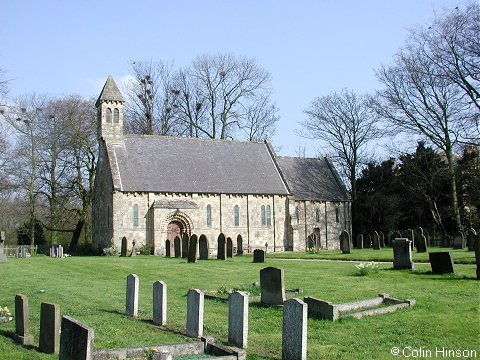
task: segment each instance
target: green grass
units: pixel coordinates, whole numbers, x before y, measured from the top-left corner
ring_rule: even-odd
[[[290,252],[268,253],[267,256],[271,258],[300,259],[314,259],[335,260],[368,261],[393,262],[393,251],[391,247],[386,247],[379,250],[373,250],[372,248],[364,249],[352,249],[350,254],[342,254],[342,250],[321,250],[316,254],[304,252]],[[475,253],[466,249],[456,249],[441,247],[429,247],[427,253],[418,253],[414,250],[412,253],[413,262],[419,262],[428,263],[429,259],[428,252],[449,251],[455,264],[475,264]]]
[[[30,308],[30,328],[37,342],[39,334],[39,318],[40,302],[45,301],[59,304],[63,315],[71,316],[95,329],[95,347],[99,349],[147,346],[190,341],[183,336],[186,319],[186,292],[191,288],[215,291],[225,285],[232,287],[258,282],[260,269],[267,266],[282,267],[285,273],[285,285],[287,289],[304,288],[304,296],[311,296],[338,303],[375,297],[378,293],[387,293],[396,298],[413,298],[418,301],[415,308],[400,310],[392,314],[357,319],[346,319],[335,323],[312,319],[308,319],[308,359],[396,359],[389,353],[393,346],[429,349],[446,346],[450,349],[474,349],[480,357],[480,281],[475,280],[475,265],[456,265],[456,275],[431,275],[429,264],[416,264],[416,271],[393,271],[390,264],[380,264],[380,272],[366,276],[356,276],[355,262],[285,260],[268,257],[266,263],[252,263],[251,255],[224,261],[211,260],[190,264],[184,260],[147,256],[133,258],[103,257],[73,257],[66,259],[52,259],[41,255],[27,259],[8,259],[8,263],[0,264],[0,306],[7,306],[13,311],[15,294],[22,293],[28,296]],[[249,344],[247,349],[248,359],[281,359],[282,308],[278,307],[264,307],[252,302],[249,311]],[[204,334],[225,343],[228,335],[228,304],[222,301],[205,300]],[[58,357],[39,353],[35,347],[23,347],[15,344],[10,337],[14,330],[14,322],[0,324],[0,359],[54,359]],[[168,316],[166,329],[152,326],[152,284],[158,280],[166,281],[168,288]],[[126,275],[136,273],[140,277],[139,319],[131,319],[124,316]],[[357,252],[375,254],[374,250],[366,249]]]

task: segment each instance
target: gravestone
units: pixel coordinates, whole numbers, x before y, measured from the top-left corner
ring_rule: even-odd
[[[137,250],[136,247],[136,243],[134,239],[132,242],[132,249],[130,255],[130,257],[136,257],[137,253],[136,255]]]
[[[385,247],[386,243],[385,245],[385,236],[383,232],[380,231],[378,232],[380,240],[380,245],[382,248]]]
[[[253,262],[256,263],[261,263],[265,262],[265,251],[260,249],[255,249],[253,255]]]
[[[174,257],[176,258],[180,258],[182,256],[181,251],[181,240],[179,236],[176,236],[174,240]]]
[[[476,260],[476,270],[477,280],[480,280],[480,231],[476,236],[474,244],[474,248]]]
[[[429,252],[429,259],[431,266],[433,274],[445,274],[454,273],[454,263],[452,258],[450,252]]]
[[[416,239],[416,243],[417,253],[423,253],[427,252],[427,240],[423,232],[417,236]]]
[[[5,236],[3,231],[1,231],[0,234],[0,263],[6,262],[7,260],[7,258],[5,254],[5,250],[4,246]]]
[[[380,237],[377,231],[374,231],[373,235],[372,246],[374,250],[380,250],[381,246],[380,245]]]
[[[316,246],[315,236],[312,232],[307,238],[307,249],[314,249]]]
[[[233,256],[233,243],[231,238],[229,237],[227,237],[226,242],[227,247],[226,254],[227,258],[232,258]]]
[[[306,303],[299,299],[292,299],[285,301],[283,307],[282,348],[282,360],[307,360],[307,330],[308,308]]]
[[[363,236],[362,234],[358,234],[357,237],[357,249],[363,249],[363,243],[364,241]]]
[[[260,279],[261,297],[261,301],[263,304],[274,305],[282,305],[285,300],[284,273],[283,269],[272,267],[268,267],[260,270]]]
[[[453,243],[453,249],[463,249],[465,246],[465,239],[464,234],[460,231],[459,231],[454,234]]]
[[[350,252],[350,234],[345,230],[343,230],[340,235],[340,245],[342,252],[342,254],[349,254]]]
[[[200,260],[208,260],[209,254],[209,250],[208,241],[206,236],[202,234],[199,239],[199,256]]]
[[[474,228],[470,228],[467,235],[467,245],[468,251],[474,251],[475,239],[477,235],[477,233]],[[0,257],[1,255],[1,249],[0,251]]]
[[[28,300],[27,296],[18,293],[15,297],[15,324],[16,330],[13,336],[15,341],[20,344],[25,345],[33,345],[34,337],[30,334],[29,323],[29,313]]]
[[[191,235],[189,242],[189,248],[188,259],[188,263],[196,263],[197,259],[197,235],[193,234]]]
[[[184,233],[182,236],[182,258],[188,258],[189,241],[189,237],[187,233]]]
[[[243,255],[243,239],[241,235],[239,234],[237,237],[237,256],[242,255]]]
[[[423,232],[423,228],[420,226],[418,226],[414,228],[413,233],[415,247],[418,247],[418,245],[417,243],[421,237],[424,233]],[[418,248],[417,251],[418,253]]]
[[[73,318],[63,315],[61,325],[61,334],[60,343],[59,360],[93,360],[94,330],[86,326]]]
[[[394,269],[408,269],[413,270],[414,266],[412,256],[411,240],[404,238],[397,238],[392,241],[394,259],[393,262]]]
[[[60,307],[56,304],[41,302],[40,323],[39,350],[42,352],[52,354],[58,354],[60,345]]]
[[[187,314],[186,335],[190,337],[201,337],[203,334],[203,325],[204,303],[204,294],[201,290],[195,289],[189,289],[187,296]]]
[[[370,234],[368,234],[364,236],[363,243],[363,248],[371,248],[372,243],[372,239]]]
[[[122,238],[121,249],[121,255],[119,256],[123,257],[126,257],[127,253],[127,238],[125,237]]]
[[[166,257],[171,257],[171,244],[170,240],[167,239],[165,242],[165,251]]]
[[[229,310],[228,314],[229,318],[228,325],[228,340],[229,344],[237,347],[244,348],[247,346],[248,338],[248,315],[249,297],[248,293],[236,291],[229,295]]]
[[[222,233],[220,233],[219,237],[218,235],[217,246],[217,259],[220,260],[226,260],[226,242],[225,235]]]
[[[156,281],[153,285],[153,323],[156,325],[162,326],[166,325],[167,313],[167,286],[165,282],[161,281]]]
[[[24,259],[27,258],[27,247],[26,245],[22,245],[18,247],[17,248],[17,257],[20,258]]]
[[[126,310],[125,312],[126,316],[136,317],[138,313],[138,301],[139,281],[139,277],[135,274],[131,274],[127,276],[126,291]]]

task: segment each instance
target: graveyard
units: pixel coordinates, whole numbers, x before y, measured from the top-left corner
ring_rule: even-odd
[[[413,253],[414,270],[393,270],[393,248],[385,248],[378,251],[370,249],[352,249],[351,254],[343,254],[339,251],[322,251],[317,254],[299,253],[267,254],[265,262],[254,262],[251,253],[222,260],[210,259],[189,263],[186,259],[149,256],[123,257],[79,257],[55,258],[39,255],[24,259],[12,258],[1,264],[2,285],[0,295],[0,306],[6,306],[13,311],[17,293],[28,297],[30,334],[33,338],[32,345],[21,345],[15,342],[15,321],[0,323],[0,355],[6,359],[58,359],[58,355],[39,352],[41,303],[58,304],[61,316],[67,316],[94,329],[94,350],[147,347],[194,342],[193,338],[187,336],[187,293],[192,289],[213,293],[232,288],[248,288],[260,282],[260,270],[271,267],[282,269],[285,289],[302,289],[304,293],[293,295],[295,299],[314,298],[333,304],[353,303],[367,299],[371,302],[381,294],[386,294],[400,304],[414,298],[414,306],[403,307],[394,312],[361,318],[347,317],[329,321],[309,316],[307,322],[306,350],[308,359],[393,359],[392,348],[422,350],[449,349],[475,351],[479,354],[480,285],[476,278],[475,253],[466,249],[436,248],[430,251],[449,251],[455,264],[455,274],[433,274],[426,253]],[[247,359],[282,359],[283,307],[278,305],[266,305],[253,298],[248,305],[248,343],[246,347]],[[227,346],[229,342],[229,303],[220,299],[204,298],[203,336],[213,337],[218,345]],[[138,283],[138,306],[135,316],[126,316],[126,281],[129,274],[136,274]],[[153,311],[153,286],[158,286],[160,281],[168,287],[165,321],[161,321]],[[355,265],[368,260],[378,261],[378,272],[359,277]],[[291,321],[290,328],[299,328],[302,324]],[[352,261],[324,261],[338,258]],[[287,335],[287,342],[294,338]],[[298,303],[288,303],[294,307]]]

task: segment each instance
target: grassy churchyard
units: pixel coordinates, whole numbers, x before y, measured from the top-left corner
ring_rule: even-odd
[[[454,260],[464,263],[455,265],[456,275],[431,275],[429,263],[416,263],[414,271],[392,269],[392,263],[380,263],[378,272],[362,276],[357,276],[356,261],[303,261],[318,258],[392,261],[392,248],[377,251],[370,249],[354,250],[348,255],[343,255],[338,251],[323,251],[319,254],[291,253],[268,255],[265,263],[252,263],[252,257],[248,255],[223,261],[207,260],[191,264],[182,259],[142,256],[131,258],[107,257],[73,257],[61,259],[37,256],[26,259],[9,258],[7,263],[0,264],[1,285],[0,306],[7,306],[14,314],[14,297],[20,292],[29,298],[30,328],[38,345],[40,309],[41,302],[59,303],[61,315],[68,315],[95,329],[95,349],[136,347],[185,342],[190,340],[184,336],[186,321],[186,293],[191,287],[214,292],[219,289],[248,286],[259,281],[259,270],[270,265],[284,269],[286,289],[302,288],[305,292],[298,297],[310,296],[338,303],[371,298],[380,293],[387,293],[398,299],[416,299],[416,306],[390,314],[354,319],[345,319],[335,322],[313,319],[308,319],[308,359],[393,359],[403,357],[391,355],[397,349],[406,357],[442,359],[445,350],[475,351],[480,359],[480,281],[476,281],[474,253],[466,250],[451,250]],[[249,307],[248,359],[281,359],[282,323],[282,307],[266,307],[254,302]],[[228,303],[224,301],[205,299],[204,335],[214,337],[219,343],[226,343],[228,332]],[[57,355],[42,354],[34,347],[16,345],[11,338],[16,326],[12,321],[0,324],[0,359],[58,359]],[[168,289],[168,314],[165,328],[152,325],[152,284],[158,280],[166,282]],[[135,319],[124,316],[126,277],[132,273],[138,274],[140,280],[139,303],[139,317]],[[414,253],[414,261],[426,260],[428,256]],[[286,260],[279,257],[302,258],[298,260]]]

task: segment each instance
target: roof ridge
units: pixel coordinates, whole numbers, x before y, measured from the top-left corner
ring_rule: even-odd
[[[140,137],[160,139],[174,139],[190,141],[206,141],[232,143],[241,143],[264,144],[263,141],[253,141],[243,140],[227,139],[209,138],[195,137],[183,136],[163,135],[159,135],[155,134],[151,135],[143,134],[125,133],[124,136],[127,137]]]

